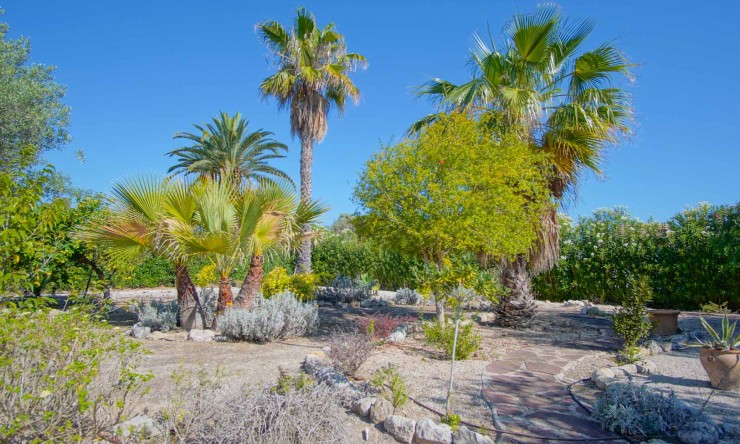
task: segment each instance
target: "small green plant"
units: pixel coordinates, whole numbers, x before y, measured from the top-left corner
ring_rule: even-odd
[[[283,368],[279,369],[280,374],[276,383],[277,384],[270,389],[275,393],[279,395],[286,395],[291,392],[297,390],[304,390],[315,385],[315,380],[306,374],[304,373],[300,373],[296,376],[291,375]]]
[[[409,400],[405,382],[401,376],[396,366],[390,364],[377,370],[372,378],[371,383],[379,392],[381,396],[391,401],[394,407],[401,407]]]
[[[367,335],[373,337],[375,336],[375,319],[371,318],[372,319],[369,319],[366,331]]]
[[[455,328],[454,323],[448,322],[444,325],[434,322],[422,323],[425,338],[427,342],[441,349],[445,352],[447,357],[451,357],[453,348]],[[481,342],[481,337],[473,331],[474,324],[470,322],[460,325],[457,341],[457,345],[455,355],[455,360],[463,360],[468,358],[479,349]]]
[[[450,426],[450,428],[454,431],[458,430],[460,426],[461,422],[461,417],[457,414],[451,413],[446,415],[441,418],[441,422]]]
[[[623,350],[627,350],[631,348],[637,347],[638,342],[649,334],[652,327],[647,315],[646,304],[652,300],[652,290],[646,277],[630,280],[631,291],[626,294],[621,308],[617,309],[613,317],[614,331],[623,338]]]
[[[201,288],[215,285],[219,282],[218,276],[216,272],[216,264],[210,263],[201,268],[194,276],[193,281],[195,285]]]
[[[616,360],[620,365],[625,364],[634,363],[639,361],[643,358],[640,347],[634,346],[625,346],[618,352]]]
[[[730,312],[727,300],[721,304],[718,304],[714,302],[710,302],[701,305],[701,311],[704,313],[716,314],[714,313],[726,314]]]
[[[698,340],[699,346],[708,347],[718,350],[735,350],[740,349],[740,332],[735,336],[736,322],[731,323],[730,325],[727,313],[725,313],[722,320],[721,329],[718,333],[703,317],[699,317],[704,328],[711,337],[711,341],[706,341]]]

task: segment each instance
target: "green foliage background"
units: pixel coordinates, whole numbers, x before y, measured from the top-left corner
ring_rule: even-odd
[[[727,301],[731,309],[740,309],[740,203],[715,206],[704,204],[680,212],[664,223],[653,221],[643,222],[633,217],[623,208],[597,210],[591,217],[583,217],[575,224],[565,219],[561,225],[561,256],[559,264],[551,271],[536,277],[534,284],[541,299],[556,301],[582,299],[612,303],[621,303],[628,291],[627,280],[634,276],[647,276],[654,291],[653,306],[684,309],[696,309],[708,302],[721,303]]]

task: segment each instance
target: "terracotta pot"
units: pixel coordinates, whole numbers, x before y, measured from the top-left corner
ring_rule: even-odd
[[[732,390],[740,388],[740,350],[717,350],[707,347],[700,348],[700,360],[710,380],[712,387],[724,390]]]
[[[661,336],[670,336],[678,333],[678,316],[681,312],[678,310],[652,309],[648,311],[653,320],[654,326],[652,332],[653,334]]]

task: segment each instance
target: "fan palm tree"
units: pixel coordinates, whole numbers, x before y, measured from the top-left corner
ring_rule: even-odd
[[[163,241],[163,224],[166,218],[182,217],[182,223],[192,223],[192,214],[182,210],[175,214],[168,214],[169,202],[171,199],[172,187],[170,182],[152,177],[140,177],[127,180],[114,184],[110,205],[111,210],[103,220],[92,221],[89,225],[80,228],[75,236],[83,240],[107,247],[107,251],[114,259],[132,262],[146,255],[162,256],[171,258],[174,265],[180,326],[189,330],[194,328],[201,329],[206,327],[205,315],[199,299],[196,288],[192,282],[187,264],[183,257],[172,256],[168,250],[169,244]]]
[[[619,75],[629,79],[632,65],[618,48],[606,43],[589,50],[584,50],[584,42],[594,29],[592,22],[585,20],[570,21],[561,17],[559,6],[543,5],[531,14],[515,15],[504,28],[502,44],[498,48],[491,38],[490,46],[478,35],[474,36],[475,46],[471,52],[469,65],[473,72],[472,80],[459,85],[440,79],[434,79],[419,87],[419,94],[428,96],[438,104],[440,113],[456,110],[474,114],[496,113],[496,123],[519,133],[530,142],[533,149],[543,151],[549,155],[550,163],[547,173],[554,203],[561,201],[568,192],[574,191],[583,172],[590,171],[600,174],[600,162],[606,147],[617,143],[631,131],[632,110],[628,94],[614,82]],[[530,274],[550,269],[559,255],[557,209],[553,207],[542,216],[542,227],[538,242],[527,257],[522,256],[503,264],[502,278],[510,293],[499,307],[499,317],[502,324],[517,325],[527,324],[534,312],[533,294],[530,288]],[[436,119],[439,114],[431,114],[413,125],[409,132],[415,132]]]
[[[170,151],[167,155],[176,158],[177,163],[168,170],[169,173],[182,173],[189,175],[207,176],[216,179],[230,177],[235,178],[235,183],[259,181],[274,181],[274,177],[293,183],[287,174],[269,164],[271,160],[286,157],[281,153],[289,151],[287,146],[278,142],[271,137],[273,133],[260,129],[249,132],[247,119],[242,118],[240,112],[232,116],[222,111],[219,116],[212,119],[212,123],[204,125],[192,125],[197,129],[196,133],[181,132],[176,134],[175,138],[191,141],[192,145]]]
[[[320,29],[314,16],[303,8],[299,8],[292,28],[287,29],[275,20],[257,24],[257,32],[273,58],[276,72],[261,83],[260,90],[263,96],[276,98],[281,109],[290,108],[291,135],[301,138],[300,187],[301,199],[306,203],[311,202],[312,186],[311,171],[314,144],[323,140],[327,131],[329,111],[335,107],[340,114],[344,111],[347,99],[359,101],[359,91],[350,78],[349,73],[360,67],[366,67],[365,57],[355,53],[347,53],[344,37],[336,31],[333,22]],[[297,272],[311,272],[311,241],[304,238],[298,251]],[[307,223],[303,229],[307,234],[311,228]]]

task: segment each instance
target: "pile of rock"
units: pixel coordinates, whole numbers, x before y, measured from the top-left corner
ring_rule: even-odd
[[[352,405],[351,411],[361,417],[366,418],[374,424],[382,423],[383,429],[397,441],[403,443],[434,444],[449,444],[453,443],[470,444],[494,444],[492,439],[462,426],[454,432],[449,425],[435,422],[434,420],[427,418],[416,420],[399,415],[394,415],[392,403],[384,398],[366,397],[356,400]]]
[[[638,374],[642,374],[646,375],[655,373],[656,367],[654,363],[646,360],[633,364],[627,364],[619,366],[599,368],[592,373],[591,379],[599,390],[604,390],[613,383],[624,382],[629,379]]]

